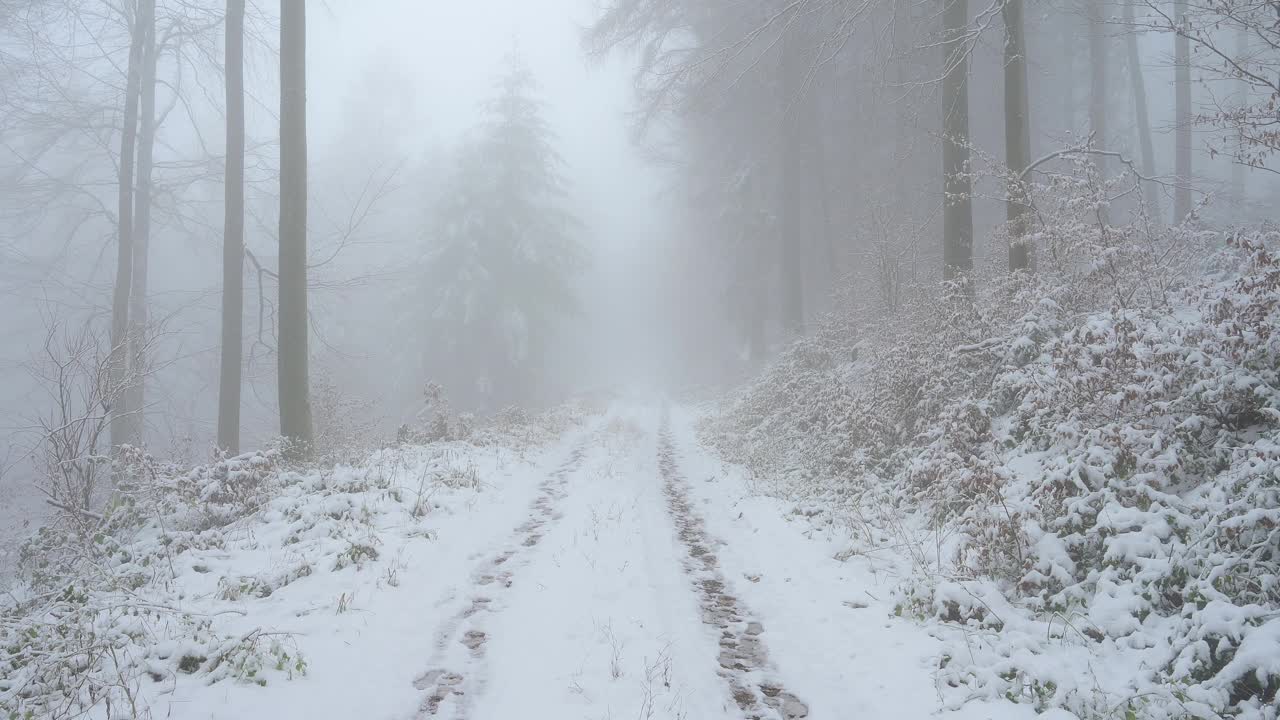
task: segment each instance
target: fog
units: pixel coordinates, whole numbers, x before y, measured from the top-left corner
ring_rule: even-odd
[[[835,311],[897,283],[934,276],[939,248],[967,243],[961,267],[999,265],[1008,241],[1000,164],[1036,158],[1093,160],[1116,183],[1135,180],[1149,216],[1189,211],[1228,222],[1264,216],[1267,198],[1275,197],[1265,125],[1252,111],[1265,106],[1271,57],[1225,30],[1197,39],[1188,108],[1178,105],[1177,65],[1160,13],[1121,14],[1121,6],[1038,8],[1026,21],[1025,113],[1010,107],[1002,15],[970,8],[955,69],[948,55],[939,74],[936,41],[948,30],[931,14],[891,4],[861,7],[816,1],[769,11],[768,2],[740,16],[720,7],[657,10],[645,2],[313,3],[307,13],[308,344],[302,350],[329,403],[345,403],[340,415],[378,437],[418,418],[429,382],[441,385],[458,410],[491,413],[510,404],[546,407],[584,389],[726,387]],[[48,416],[50,329],[92,333],[107,343],[112,289],[118,284],[120,123],[135,3],[13,2],[6,4],[4,482],[13,491],[39,479],[40,418]],[[153,453],[203,459],[217,442],[226,147],[222,9],[214,4],[159,5],[150,244],[135,257],[144,281],[138,330],[151,333],[142,433],[134,435]],[[468,147],[483,143],[501,80],[515,61],[529,82],[554,189],[540,199],[564,214],[563,239],[580,252],[571,269],[550,280],[568,304],[531,326],[527,301],[510,296],[523,337],[472,350],[487,356],[507,354],[505,391],[457,343],[480,343],[464,317],[458,338],[438,327],[445,289],[425,276],[440,247],[442,201],[466,181],[459,178]],[[258,447],[281,435],[275,370],[280,162],[280,9],[250,3],[245,33],[246,247],[242,430],[244,447]],[[1012,121],[1025,116],[1025,159],[1007,158]],[[937,168],[948,148],[961,149],[962,176]],[[946,80],[964,75],[963,127]],[[1177,147],[1186,144],[1193,170],[1174,167]],[[1136,210],[1133,193],[1116,191],[1123,212]]]
[[[905,670],[895,692],[920,717],[958,711],[977,697],[1076,718],[1205,716],[1275,720],[1276,667],[1252,660],[1263,627],[1275,641],[1280,37],[1273,2],[1155,0],[0,0],[0,717],[158,717],[161,697],[206,698],[178,677],[241,684],[214,699],[215,717],[309,717],[342,697],[240,692],[269,668],[304,675],[300,649],[314,608],[368,611],[371,638],[407,614],[387,593],[415,570],[440,567],[440,595],[409,632],[436,636],[437,654],[389,695],[387,717],[510,717],[520,703],[487,685],[489,630],[471,626],[509,606],[551,646],[560,636],[597,638],[611,678],[594,684],[560,673],[528,692],[569,685],[534,717],[841,717],[835,707],[912,718],[873,692],[848,688],[846,678],[889,675],[874,656],[826,676],[798,646],[826,643],[885,650],[890,667],[937,668],[930,679]],[[779,607],[832,630],[792,644],[769,639]],[[157,627],[99,643],[92,628],[155,611]],[[285,608],[299,627],[255,629],[221,617]],[[1202,650],[1189,648],[1217,602],[1232,608]],[[358,669],[323,644],[306,646],[341,676]],[[1067,649],[1052,613],[1089,628]],[[982,629],[983,647],[947,645],[950,631]],[[578,626],[598,608],[635,621]],[[623,668],[622,647],[643,648],[643,668]],[[518,567],[548,595],[521,597]],[[648,626],[695,645],[658,645]],[[672,662],[699,667],[672,687]]]
[[[558,337],[551,383],[577,390],[622,384],[634,380],[652,381],[665,372],[663,267],[673,229],[672,202],[663,197],[670,185],[670,173],[645,161],[633,142],[633,60],[628,54],[592,60],[582,49],[582,32],[596,17],[594,3],[569,0],[552,5],[515,2],[477,5],[441,5],[406,2],[330,6],[318,14],[309,65],[311,73],[312,145],[317,148],[317,171],[353,177],[347,189],[354,191],[368,174],[398,166],[430,183],[432,175],[447,173],[451,149],[472,133],[480,107],[490,98],[506,54],[517,50],[535,76],[547,123],[555,134],[569,193],[568,205],[582,222],[581,240],[591,256],[590,267],[574,279],[584,312]],[[429,185],[407,186],[402,182],[391,205],[422,208],[419,222],[426,222]],[[419,387],[378,387],[409,413],[417,410]],[[378,250],[394,256],[401,250],[391,237],[416,239],[419,229],[396,227],[394,220]],[[373,324],[355,345],[395,334]],[[395,351],[352,346],[351,354],[371,353],[373,363]],[[379,376],[356,363],[349,370],[357,375]]]
[[[314,256],[326,257],[357,212],[362,215],[358,231],[322,270],[328,285],[314,292],[317,363],[345,386],[377,403],[391,430],[419,410],[424,379],[392,374],[411,354],[390,315],[357,316],[349,302],[373,312],[405,288],[404,264],[420,260],[437,184],[450,173],[454,148],[472,134],[507,54],[517,50],[536,78],[538,94],[561,155],[569,194],[567,204],[581,221],[581,241],[591,256],[590,269],[573,279],[584,312],[558,340],[552,380],[567,391],[657,376],[662,366],[662,254],[670,248],[671,225],[662,171],[643,161],[632,142],[630,64],[626,56],[591,61],[582,50],[581,35],[594,10],[590,3],[567,1],[554,6],[515,2],[485,5],[402,2],[316,4],[309,17],[308,137],[312,178]],[[154,407],[155,450],[167,450],[180,441],[208,447],[215,423],[220,236],[217,186],[192,187],[186,199],[207,224],[197,227],[157,227],[152,249],[151,301],[176,315],[168,325],[167,354],[175,359],[155,379],[164,399]],[[84,245],[54,256],[31,237],[14,240],[15,258],[48,259],[56,279],[39,276],[7,288],[6,318],[13,341],[5,345],[7,427],[11,433],[25,426],[23,407],[36,414],[42,392],[23,376],[43,342],[40,314],[52,312],[59,322],[79,322],[84,318],[62,316],[58,286],[108,280],[107,256],[81,261],[87,252],[103,253],[105,239],[81,230]],[[246,72],[249,136],[268,143],[278,116],[275,43],[249,43]],[[214,87],[207,86],[187,100],[194,115],[165,122],[162,142],[176,155],[218,151],[221,114]],[[270,207],[252,208],[256,188],[266,196],[273,171],[250,162],[250,224],[246,245],[269,260],[273,258]],[[275,435],[270,382],[263,383],[260,407],[249,406],[246,419],[258,444]],[[198,68],[202,84],[219,82],[215,68]],[[276,23],[270,7],[262,7],[262,34]]]

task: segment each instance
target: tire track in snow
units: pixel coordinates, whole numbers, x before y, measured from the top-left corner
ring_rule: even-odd
[[[420,720],[439,717],[444,710],[451,708],[453,720],[465,720],[469,715],[472,698],[484,689],[483,669],[488,635],[482,627],[481,617],[496,611],[495,603],[513,583],[515,571],[527,564],[527,555],[542,539],[546,526],[562,517],[556,506],[567,494],[566,488],[570,476],[582,466],[589,440],[589,435],[576,444],[565,461],[540,484],[528,519],[518,527],[503,549],[483,559],[472,574],[473,582],[468,588],[471,603],[450,618],[437,633],[430,670],[414,681],[415,688],[428,693],[420,704],[416,717]],[[469,652],[451,667],[447,661],[457,654],[459,644]]]
[[[709,536],[700,517],[694,510],[688,498],[687,481],[679,469],[671,433],[669,413],[664,410],[659,431],[658,457],[668,508],[673,518],[679,539],[688,553],[682,564],[697,589],[703,622],[720,632],[719,674],[728,686],[731,695],[746,717],[756,720],[767,718],[794,720],[808,717],[808,707],[775,678],[762,637],[766,631],[763,624],[751,616],[736,597],[729,593]]]

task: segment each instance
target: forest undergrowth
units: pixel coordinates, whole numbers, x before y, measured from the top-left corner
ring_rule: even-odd
[[[866,290],[729,399],[703,424],[704,438],[728,459],[745,464],[764,487],[853,528],[856,554],[899,557],[908,570],[897,592],[898,613],[928,623],[944,644],[935,677],[949,705],[998,698],[1068,711],[1082,718],[1276,718],[1280,670],[1280,236],[1275,227],[1212,229],[1193,219],[1178,227],[1159,227],[1137,209],[1121,223],[1087,158],[1077,158],[1072,171],[1054,175],[1034,189],[1041,220],[1032,236],[1038,266],[1034,273],[982,272],[954,284],[898,283],[890,273],[860,279]]]
[[[397,553],[416,541],[431,541],[436,514],[470,502],[487,487],[484,478],[582,422],[593,411],[583,402],[563,406],[537,416],[513,410],[484,421],[453,415],[439,397],[417,429],[403,428],[399,442],[378,444],[376,439],[333,428],[334,446],[303,463],[276,449],[226,457],[193,468],[163,461],[126,447],[111,465],[116,487],[100,511],[62,503],[53,519],[21,548],[17,588],[0,596],[0,718],[152,717],[154,699],[172,695],[180,683],[238,682],[265,685],[307,674],[308,662],[290,633],[254,620],[271,597],[298,582],[310,583],[301,598],[339,615],[351,609],[356,587],[365,593],[398,586],[403,565]]]

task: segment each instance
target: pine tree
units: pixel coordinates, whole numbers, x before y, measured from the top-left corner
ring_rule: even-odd
[[[427,292],[428,325],[435,347],[430,351],[429,366],[461,403],[493,409],[506,404],[537,402],[533,392],[547,348],[558,323],[578,309],[571,286],[573,275],[586,258],[578,238],[579,222],[566,210],[567,192],[555,136],[544,117],[533,74],[514,52],[496,85],[494,98],[484,105],[485,120],[459,156],[456,173],[440,202],[432,229],[424,279]]]

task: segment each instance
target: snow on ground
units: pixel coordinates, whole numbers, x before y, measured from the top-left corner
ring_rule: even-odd
[[[525,519],[543,468],[562,461],[587,430],[571,430],[561,441],[525,461],[502,449],[476,454],[474,470],[482,485],[477,489],[439,489],[429,501],[427,535],[410,523],[382,525],[377,528],[379,560],[362,569],[351,567],[335,573],[315,573],[262,598],[245,599],[239,625],[247,633],[258,627],[292,635],[306,664],[305,675],[259,687],[226,681],[206,686],[183,682],[168,695],[158,695],[152,703],[158,717],[221,720],[252,718],[406,718],[406,708],[416,707],[422,693],[413,686],[431,653],[437,623],[463,602],[458,590],[472,582],[473,559],[487,551]],[[220,562],[244,574],[244,557],[226,556]],[[414,493],[413,472],[408,472],[401,492]],[[263,558],[268,567],[289,561],[284,557]],[[263,518],[271,528],[273,518]]]
[[[698,616],[697,603],[680,568],[673,526],[665,510],[657,474],[654,426],[656,407],[614,412],[578,470],[573,473],[559,501],[560,518],[550,525],[527,566],[515,571],[512,590],[475,622],[488,633],[489,679],[485,693],[476,702],[471,718],[732,718],[731,701],[715,674],[715,637],[706,632]]]
[[[693,412],[634,401],[569,429],[549,446],[525,452],[451,444],[385,451],[360,472],[348,469],[284,486],[289,492],[240,525],[221,547],[178,555],[176,601],[184,611],[216,617],[219,633],[281,642],[275,668],[212,683],[208,672],[172,673],[161,661],[188,651],[180,646],[153,651],[154,677],[138,680],[152,717],[188,720],[364,718],[370,720],[506,720],[510,718],[702,720],[761,718],[830,720],[947,717],[959,720],[1021,720],[1035,716],[1028,705],[970,703],[947,713],[935,681],[940,644],[925,627],[895,616],[893,590],[905,569],[893,558],[846,557],[850,530],[824,525],[784,502],[755,495],[743,472],[698,446]],[[475,483],[432,484],[423,504],[413,499],[426,468],[443,460],[454,474]],[[370,470],[389,464],[370,484]]]
[[[841,560],[851,544],[851,530],[832,524],[819,527],[793,504],[754,492],[741,468],[724,463],[698,445],[693,412],[673,410],[673,436],[694,497],[711,533],[720,538],[719,556],[731,588],[764,618],[764,635],[781,673],[786,677],[791,689],[809,704],[812,718],[926,718],[940,713],[944,702],[934,680],[941,645],[924,627],[896,616],[893,592],[906,570],[903,558],[854,556]],[[969,704],[944,716],[958,720],[1011,720],[1038,717],[1028,706],[1001,704]]]
[[[740,469],[726,465],[698,445],[692,411],[673,410],[669,441],[693,511],[703,522],[725,586],[739,620],[768,651],[767,666],[740,673],[725,666],[721,630],[700,606],[698,580],[685,569],[691,551],[682,542],[664,489],[659,459],[663,410],[656,402],[617,407],[591,428],[574,431],[527,464],[483,469],[484,490],[439,508],[432,538],[405,538],[389,550],[398,569],[398,588],[366,570],[313,582],[299,581],[253,607],[240,624],[294,633],[308,668],[305,676],[260,687],[229,683],[183,688],[157,705],[164,716],[176,718],[466,718],[703,719],[757,717],[864,718],[924,718],[939,715],[943,701],[934,679],[940,644],[924,627],[894,616],[893,588],[901,578],[893,559],[835,558],[849,543],[848,529],[817,526],[787,503],[752,493]],[[784,685],[808,711],[797,714],[763,703],[743,709],[733,696],[736,682],[764,700],[770,684]],[[963,720],[1017,720],[1036,716],[1026,705],[972,703],[945,716]]]

